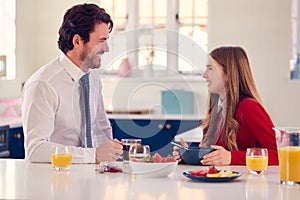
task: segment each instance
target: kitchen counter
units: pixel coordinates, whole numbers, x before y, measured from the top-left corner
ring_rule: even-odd
[[[109,119],[142,119],[161,120],[200,120],[204,118],[204,116],[202,115],[169,115],[151,114],[109,114],[107,115]],[[20,117],[8,117],[10,118],[4,117],[0,117],[0,126],[9,125],[10,127],[11,128],[22,127],[22,118]]]
[[[160,120],[200,120],[204,118],[206,116],[202,115],[175,115],[167,114],[169,115],[154,114],[148,113],[150,114],[107,114],[108,118],[113,119],[141,119]]]
[[[31,163],[24,160],[0,159],[0,174],[1,180],[0,195],[0,199],[87,199],[85,200],[102,199],[116,200],[125,199],[162,199],[166,200],[197,199],[207,200],[222,199],[251,199],[258,200],[262,199],[283,200],[294,200],[299,199],[300,193],[300,186],[288,186],[279,184],[279,171],[278,166],[269,166],[265,176],[258,176],[250,175],[245,166],[230,166],[218,167],[221,169],[229,169],[243,173],[243,175],[231,182],[218,183],[193,182],[181,174],[185,171],[197,169],[201,166],[178,165],[175,171],[166,178],[145,178],[127,173],[109,173],[101,174],[94,169],[98,166],[94,164],[73,164],[68,172],[53,171],[51,164]]]
[[[179,134],[196,127],[199,123],[200,116],[192,115],[187,116],[185,115],[162,115],[146,114],[142,115],[136,114],[137,115],[129,114],[108,114],[111,124],[113,128],[113,137],[121,140],[123,138],[133,138],[131,137],[143,138],[143,142],[149,144],[153,152],[158,152],[162,155],[165,156],[169,155],[172,151],[173,145],[170,144],[176,134]],[[22,126],[22,121],[21,117],[5,117],[0,118],[0,126],[9,125],[10,129],[9,134],[9,149],[11,153],[11,158],[24,158],[25,154],[24,149],[24,136]],[[194,134],[188,134],[189,138]],[[199,139],[196,141],[200,141]]]
[[[20,117],[0,117],[0,126],[4,126],[9,125],[10,127],[11,128],[15,128],[22,127],[22,118]]]

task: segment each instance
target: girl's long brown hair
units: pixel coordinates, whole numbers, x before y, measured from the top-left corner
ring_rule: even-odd
[[[209,55],[216,61],[221,65],[224,72],[227,77],[228,81],[226,85],[226,110],[224,128],[223,127],[224,132],[222,135],[222,140],[225,145],[227,145],[228,150],[238,150],[236,140],[236,136],[238,131],[239,125],[237,121],[234,118],[237,107],[241,99],[248,97],[252,98],[261,103],[261,100],[257,90],[251,70],[248,58],[246,52],[240,47],[220,47],[213,50]],[[209,131],[213,129],[209,129],[209,125],[215,120],[216,116],[216,109],[218,105],[219,95],[215,94],[209,94],[208,99],[208,106],[206,118],[200,123],[203,127],[203,132],[204,136],[203,139],[207,136]]]

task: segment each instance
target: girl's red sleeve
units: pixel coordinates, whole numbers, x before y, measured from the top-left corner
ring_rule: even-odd
[[[239,150],[231,151],[231,165],[246,165],[246,149],[249,147],[262,147],[268,149],[269,165],[278,165],[278,158],[276,140],[274,131],[272,129],[274,126],[268,114],[264,108],[255,100],[251,98],[246,98],[240,102],[235,115],[235,119],[239,122],[239,129],[237,135],[237,142]]]

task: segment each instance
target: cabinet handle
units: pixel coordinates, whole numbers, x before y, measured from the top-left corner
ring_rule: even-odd
[[[166,127],[165,125],[166,129],[171,129],[172,126],[170,124],[166,124]],[[163,129],[164,127],[164,125],[162,124],[158,124],[158,128],[161,129]]]
[[[163,129],[163,124],[158,124],[158,128],[161,129]]]
[[[15,140],[16,139],[20,139],[21,138],[21,134],[19,133],[15,134],[14,135]]]
[[[166,124],[166,128],[169,129],[171,129],[171,125],[170,124]]]

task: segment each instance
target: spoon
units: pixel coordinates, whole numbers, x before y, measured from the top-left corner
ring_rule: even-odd
[[[170,143],[180,148],[187,150],[189,150],[188,147],[185,147],[181,145],[174,142],[172,142]]]

